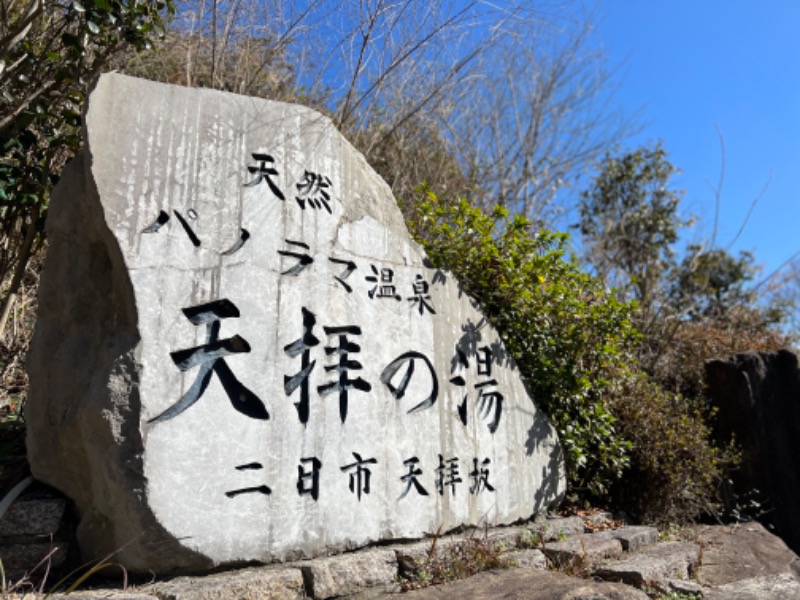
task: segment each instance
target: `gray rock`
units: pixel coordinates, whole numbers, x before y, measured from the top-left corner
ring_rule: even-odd
[[[146,594],[153,594],[161,600],[232,600],[266,598],[273,600],[298,600],[305,597],[302,574],[299,568],[256,568],[200,577],[181,577],[166,583],[161,583],[143,587],[141,591]]]
[[[654,544],[658,542],[659,536],[657,528],[646,526],[629,526],[616,529],[599,532],[592,534],[600,538],[607,538],[619,540],[622,546],[623,551],[628,552],[633,552],[641,548]]]
[[[741,466],[731,474],[734,484],[733,493],[747,498],[756,490],[759,494],[757,498],[773,520],[778,533],[795,552],[800,552],[800,513],[797,509],[797,499],[800,495],[800,469],[797,458],[800,454],[800,402],[800,372],[797,355],[788,349],[772,353],[744,353],[727,360],[715,360],[706,362],[706,378],[712,403],[718,410],[715,422],[716,433],[722,446],[734,438],[742,453]],[[729,508],[734,504],[732,496],[728,500]]]
[[[621,542],[624,551],[629,552],[633,552],[643,547],[657,543],[659,539],[658,529],[654,527],[642,526],[628,526],[613,531],[613,536]]]
[[[131,589],[132,590],[93,590],[77,591],[69,593],[57,593],[40,597],[55,600],[155,600],[163,600],[156,595],[142,592]],[[31,596],[31,600],[40,596]]]
[[[605,565],[595,570],[594,575],[606,580],[618,581],[639,587],[658,585],[664,587],[667,579],[687,579],[693,575],[698,562],[700,549],[697,544],[681,542],[665,542],[644,549],[621,561]]]
[[[703,592],[703,587],[694,581],[678,579],[667,579],[665,582],[667,590],[670,592],[674,592],[687,595],[695,595],[702,598]]]
[[[570,566],[579,566],[586,567],[606,559],[617,559],[622,553],[622,547],[619,540],[604,536],[599,536],[595,534],[583,534],[570,537],[565,541],[549,543],[543,546],[542,550],[550,561],[558,568]]]
[[[36,542],[0,545],[0,557],[7,579],[12,580],[17,580],[32,574],[39,576],[49,569],[57,568],[64,564],[67,554],[65,544],[46,541]]]
[[[564,468],[555,430],[527,393],[512,359],[499,338],[450,274],[427,268],[423,251],[411,240],[388,187],[322,115],[306,108],[208,90],[177,88],[112,74],[101,77],[87,103],[84,152],[66,168],[52,200],[48,220],[49,251],[40,286],[39,318],[27,363],[32,385],[27,403],[28,449],[33,474],[74,499],[82,518],[76,535],[86,558],[111,554],[132,572],[191,572],[254,561],[294,560],[357,548],[379,540],[410,539],[483,521],[507,525],[549,508],[564,492]]]
[[[497,529],[488,534],[488,538],[491,542],[499,544],[508,550],[519,546],[521,539],[523,544],[528,540],[533,540],[533,535],[528,528],[520,527],[506,527]],[[476,534],[481,536],[481,533]]]
[[[65,500],[61,498],[18,498],[9,508],[0,520],[0,537],[4,538],[18,536],[47,536],[56,534],[60,526],[65,509]]]
[[[398,564],[393,550],[370,550],[336,557],[320,558],[300,563],[307,594],[314,599],[319,600],[356,593],[365,588],[389,586],[396,581],[398,573]]]
[[[703,598],[707,600],[797,600],[800,596],[800,583],[791,574],[783,573],[784,574],[766,576],[746,579],[727,584],[703,591]]]
[[[402,591],[396,588],[400,586],[395,586],[391,589],[387,589],[380,587],[366,589],[355,593],[340,597],[343,600],[374,600],[385,599],[389,597],[393,597],[397,598]]]
[[[533,523],[529,528],[532,534],[542,537],[545,541],[558,540],[570,535],[583,534],[585,530],[584,524],[581,518],[576,516],[564,517],[549,518]]]
[[[538,549],[525,549],[521,550],[514,550],[504,554],[510,563],[520,568],[547,569],[548,565],[546,557],[542,551]]]
[[[641,591],[623,584],[606,582],[595,582],[568,576],[557,572],[533,569],[512,569],[507,570],[484,572],[467,579],[429,588],[413,591],[403,595],[404,600],[449,600],[455,598],[461,598],[473,600],[493,600],[500,598],[507,600],[647,600],[647,595]]]
[[[438,551],[441,552],[441,546],[438,541],[435,547],[432,541],[427,540],[422,542],[399,544],[401,545],[393,545],[389,547],[395,554],[409,557],[418,564],[422,563],[430,557],[432,547],[434,552]]]
[[[760,524],[754,522],[731,526],[699,527],[696,533],[698,541],[702,547],[702,558],[697,574],[697,580],[701,585],[711,587],[724,585],[742,580],[791,573],[791,566],[797,558],[781,539],[765,530]]]
[[[646,588],[651,592],[691,594],[715,599],[752,600],[764,598],[794,598],[797,590],[793,573],[798,560],[779,539],[756,525],[729,527],[696,527],[697,543],[660,543],[624,557],[623,562],[603,564],[603,570],[611,570],[615,564],[623,568],[612,576]],[[181,578],[136,589],[81,592],[76,597],[145,600],[186,597],[257,598],[280,594],[290,597],[298,593],[300,582],[298,574],[306,570],[304,590],[319,598],[334,596],[349,600],[376,600],[397,596],[402,586],[392,578],[403,557],[410,558],[412,570],[421,567],[433,548],[438,558],[446,557],[452,546],[474,538],[475,531],[463,534],[442,536],[422,542],[391,545],[373,550],[299,562],[288,568],[267,567],[199,578]],[[409,598],[503,598],[564,599],[645,598],[644,593],[622,582],[600,583],[588,579],[590,572],[581,565],[567,571],[585,576],[580,578],[548,571],[541,577],[528,577],[518,572],[547,569],[545,557],[538,548],[505,552],[504,558],[520,567],[483,573],[466,580],[414,592]],[[694,571],[701,543],[703,548],[704,587],[687,577]],[[481,532],[488,541],[496,542],[506,538],[518,528],[498,528]],[[604,541],[617,541],[607,531],[580,537]]]

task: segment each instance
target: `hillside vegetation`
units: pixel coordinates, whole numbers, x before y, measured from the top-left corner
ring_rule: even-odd
[[[615,79],[590,41],[592,15],[569,6],[562,11],[525,2],[494,8],[484,3],[370,0],[336,11],[329,1],[263,3],[250,0],[139,1],[101,0],[0,0],[0,276],[2,283],[0,370],[9,423],[18,428],[26,386],[23,364],[35,317],[35,291],[46,243],[43,229],[50,193],[65,162],[80,148],[81,107],[93,77],[109,69],[180,85],[208,87],[306,104],[326,113],[392,187],[413,236],[423,245],[435,266],[452,271],[507,342],[534,398],[556,424],[566,453],[570,502],[608,504],[650,521],[685,521],[716,510],[718,485],[736,461],[736,449],[716,447],[710,433],[714,417],[703,394],[703,360],[749,349],[768,350],[789,345],[793,296],[774,278],[758,283],[756,259],[746,252],[736,256],[711,244],[680,247],[680,233],[695,224],[681,211],[681,194],[670,181],[676,171],[661,143],[616,152],[633,125],[611,109]],[[575,238],[556,230],[567,217],[577,221]],[[575,189],[580,173],[594,173],[585,189]]]

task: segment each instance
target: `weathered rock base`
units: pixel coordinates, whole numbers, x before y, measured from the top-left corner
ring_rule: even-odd
[[[732,485],[724,496],[726,507],[730,512],[743,510],[738,504],[750,498],[761,507],[759,520],[768,519],[788,546],[796,552],[800,552],[800,514],[797,510],[797,498],[800,493],[800,471],[797,467],[797,457],[800,452],[800,439],[797,435],[800,425],[800,359],[796,353],[788,350],[766,353],[747,352],[724,360],[711,360],[706,362],[706,377],[711,405],[719,410],[715,425],[715,434],[721,447],[734,438],[742,453],[741,467],[730,474]]]
[[[709,600],[800,599],[800,559],[779,539],[754,522],[732,526],[697,527],[687,542],[659,542],[656,528],[631,526],[585,534],[595,526],[576,517],[542,519],[515,527],[476,530],[413,543],[391,544],[347,554],[278,565],[250,568],[201,577],[181,577],[120,590],[108,588],[75,592],[70,598],[126,600],[162,600],[340,598],[367,600],[393,597],[403,593],[403,575],[419,575],[431,553],[446,557],[456,545],[475,539],[500,546],[511,568],[486,571],[469,578],[407,592],[402,596],[411,600],[455,598],[514,598],[538,600],[645,600],[649,595],[675,592]]]
[[[0,560],[6,580],[19,580],[38,565],[41,573],[45,568],[56,569],[62,566],[67,559],[69,546],[67,542],[68,536],[64,524],[64,518],[67,502],[63,497],[44,487],[34,484],[26,495],[12,504],[0,520]]]

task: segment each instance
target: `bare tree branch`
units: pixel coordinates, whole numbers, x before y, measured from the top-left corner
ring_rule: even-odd
[[[184,0],[167,43],[183,53],[186,73],[179,78],[189,84],[210,86],[279,99],[303,98],[331,115],[333,120],[398,187],[396,193],[407,196],[422,180],[412,185],[412,176],[436,180],[455,194],[475,194],[484,207],[499,203],[535,219],[558,213],[555,196],[579,171],[626,132],[626,123],[615,123],[606,110],[613,77],[601,68],[603,57],[592,48],[590,15],[575,15],[566,11],[540,13],[518,0],[495,4],[472,0],[362,0],[357,3],[342,0],[280,1],[228,0]],[[132,74],[153,73],[153,66],[138,63]],[[389,162],[383,152],[390,152],[394,162],[408,160],[406,170]],[[429,157],[424,161],[410,155],[421,153]],[[452,174],[449,184],[439,173]],[[426,135],[435,147],[426,149]],[[164,63],[172,60],[161,51]]]
[[[721,163],[719,180],[716,188],[707,180],[705,180],[714,193],[715,197],[715,206],[714,221],[711,240],[711,247],[715,249],[717,240],[719,219],[721,204],[722,189],[724,181],[726,164],[725,155],[725,145],[723,135],[718,125],[715,125],[719,138],[721,154]]]

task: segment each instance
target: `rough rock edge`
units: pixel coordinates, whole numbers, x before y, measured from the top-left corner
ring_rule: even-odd
[[[89,206],[100,202],[90,168],[91,156],[85,148],[65,168],[51,204],[46,228],[51,243],[44,269],[63,271],[76,281],[72,297],[64,298],[65,291],[54,286],[62,277],[43,278],[39,293],[40,309],[31,353],[38,355],[57,347],[64,353],[64,346],[50,344],[47,335],[79,324],[92,328],[73,340],[70,356],[46,357],[63,361],[57,368],[43,372],[31,372],[31,397],[37,397],[37,402],[26,402],[26,421],[41,424],[27,430],[28,455],[33,475],[40,481],[59,487],[80,506],[98,507],[82,515],[76,536],[88,555],[99,557],[112,556],[136,569],[133,558],[141,554],[146,538],[141,533],[163,529],[144,502],[142,455],[135,449],[141,447],[138,396],[130,393],[130,382],[135,381],[138,370],[135,355],[139,341],[134,295],[119,247],[107,225]],[[202,570],[211,566],[208,559],[175,543],[150,545],[145,552],[181,570]],[[49,399],[38,389],[50,389],[71,380],[74,397],[88,399],[73,403],[82,410],[62,410],[56,418]],[[56,463],[61,471],[65,467],[58,456],[83,454],[84,461],[73,465],[71,474],[53,482],[48,476]],[[80,365],[98,363],[92,358],[96,348],[103,348],[100,354],[117,357],[90,376],[79,378],[74,374],[88,372]],[[97,490],[86,484],[87,473],[107,470],[105,477],[117,490]],[[62,446],[69,439],[88,439],[95,451],[78,453]],[[89,546],[87,540],[99,537],[91,533],[97,530],[112,530],[105,547]],[[127,514],[127,520],[114,525],[104,514]],[[103,406],[108,403],[113,410],[86,411],[86,405]],[[42,357],[29,356],[28,365],[48,364]],[[91,257],[88,265],[71,259],[75,255]],[[88,309],[96,314],[91,320],[80,316]],[[118,452],[117,460],[106,460],[110,451]],[[64,435],[64,429],[78,429],[79,434]],[[116,342],[112,353],[104,349]],[[125,500],[121,505],[115,504],[115,498]],[[59,407],[73,404],[62,400]]]

